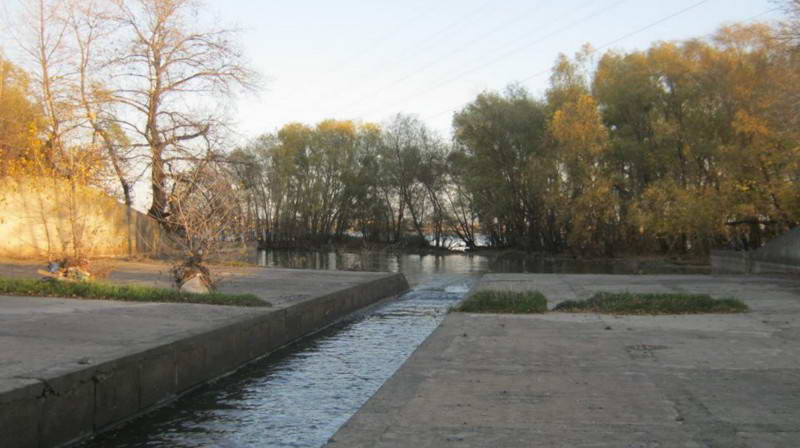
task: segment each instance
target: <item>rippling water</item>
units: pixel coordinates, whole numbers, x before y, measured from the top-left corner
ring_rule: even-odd
[[[440,323],[448,309],[465,294],[483,272],[609,273],[682,272],[689,268],[652,265],[634,260],[602,260],[588,261],[534,257],[523,254],[503,254],[496,256],[473,254],[439,254],[423,255],[370,252],[261,251],[255,256],[258,263],[266,267],[279,267],[402,272],[415,287],[398,299],[371,308],[266,358],[249,365],[230,376],[197,390],[175,402],[85,445],[86,448],[121,447],[318,447],[324,444],[375,392],[400,366],[414,350]]]
[[[415,349],[440,323],[450,306],[459,300],[478,279],[474,275],[439,275],[426,278],[422,284],[395,300],[373,307],[267,358],[262,359],[215,383],[206,386],[112,433],[101,436],[86,447],[320,447],[377,391]]]

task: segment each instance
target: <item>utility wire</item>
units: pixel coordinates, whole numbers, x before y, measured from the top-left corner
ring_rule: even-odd
[[[393,103],[390,107],[394,107],[400,104],[403,104],[412,99],[438,89],[443,86],[458,80],[467,75],[483,69],[521,51],[522,51],[542,42],[611,10],[617,7],[629,0],[619,0],[608,6],[572,22],[565,26],[545,35],[540,38],[502,53],[498,56],[491,59],[487,62],[480,64],[435,84],[431,87],[415,93]],[[382,108],[369,110],[365,115],[369,115],[374,112],[387,109],[387,107],[380,107]]]
[[[591,50],[590,55],[615,44],[634,35],[649,29],[699,6],[710,0],[705,0],[700,2],[650,24],[644,27],[620,37]],[[745,19],[743,22],[749,22],[772,12],[779,10],[781,8],[773,8]],[[521,80],[523,83],[547,73],[551,69],[546,69]],[[707,38],[713,36],[714,32],[701,36]]]
[[[402,30],[408,27],[409,23],[417,22],[429,15],[438,8],[427,8],[422,12],[412,17],[412,18],[403,20],[401,24],[390,31],[382,34],[374,39],[370,38],[367,39],[368,45],[363,49],[345,58],[343,63],[337,63],[335,68],[326,72],[328,75],[340,73],[342,71],[341,67],[352,67],[352,62],[362,58],[366,55],[373,53],[380,48],[380,44],[382,44],[398,34]],[[439,7],[446,4],[437,1]]]
[[[683,9],[650,23],[645,26],[605,43],[598,47],[591,50],[588,54],[593,54],[599,51],[615,44],[632,36],[652,28],[698,7],[711,0],[702,0]],[[548,68],[535,73],[519,81],[519,82],[524,83],[550,72],[552,68]],[[441,112],[426,117],[425,120],[436,118],[444,114],[452,111],[452,109],[448,109]],[[744,21],[750,21],[776,10],[778,8],[773,8],[750,18]]]
[[[521,13],[516,15],[509,20],[503,22],[486,32],[464,43],[460,46],[443,56],[437,56],[430,62],[402,76],[358,99],[347,104],[343,109],[348,109],[365,101],[374,97],[378,94],[407,80],[428,69],[441,63],[454,56],[478,42],[492,35],[514,23],[522,20],[540,8],[538,2],[537,5]],[[584,6],[594,1],[596,0],[589,0]]]
[[[455,20],[451,21],[450,23],[424,38],[422,41],[416,43],[400,52],[400,54],[406,54],[412,50],[419,48],[434,40],[440,36],[445,35],[452,29],[456,27],[461,23],[480,12],[488,6],[493,4],[495,0],[490,0],[481,4]],[[329,97],[324,99],[323,102],[329,102],[330,99],[336,100],[344,95],[360,88],[362,86],[359,86],[354,89],[348,89],[337,91],[335,95]],[[348,105],[348,107],[361,102],[364,98],[368,98],[371,96],[366,96]]]

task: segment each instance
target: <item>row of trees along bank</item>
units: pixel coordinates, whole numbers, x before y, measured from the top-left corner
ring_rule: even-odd
[[[274,134],[266,134],[233,153],[245,203],[247,228],[253,235],[298,234],[323,240],[357,229],[369,240],[398,243],[406,230],[415,234],[421,242],[429,234],[437,245],[443,234],[454,234],[473,246],[477,232],[486,234],[493,246],[559,253],[612,256],[624,253],[705,252],[717,246],[758,246],[762,240],[800,223],[800,160],[798,116],[800,105],[800,53],[797,40],[786,34],[791,30],[758,24],[729,26],[718,31],[712,38],[658,43],[643,51],[594,53],[588,46],[572,59],[561,56],[555,65],[545,97],[537,98],[513,84],[501,93],[485,92],[453,116],[453,142],[445,142],[414,117],[399,115],[384,126],[330,120],[311,126],[290,123]]]
[[[232,30],[188,26],[198,12],[189,0],[95,0],[83,2],[25,1],[24,18],[31,33],[20,36],[25,69],[0,57],[0,176],[47,174],[106,189],[130,205],[143,174],[149,176],[150,215],[184,238],[189,256],[200,256],[210,244],[244,235],[245,239],[264,240],[270,235],[287,235],[313,242],[328,241],[357,230],[369,241],[397,243],[409,240],[443,245],[446,235],[455,235],[471,247],[481,233],[496,247],[599,256],[632,253],[704,253],[716,246],[751,246],[800,222],[800,31],[800,1],[786,0],[787,21],[779,25],[736,25],[723,28],[710,38],[658,43],[643,51],[597,53],[587,46],[573,58],[558,57],[546,93],[537,98],[514,84],[502,92],[484,92],[453,116],[453,141],[445,141],[414,116],[398,115],[382,125],[328,119],[313,126],[293,123],[233,151],[219,99],[254,84],[257,76],[244,65]]]

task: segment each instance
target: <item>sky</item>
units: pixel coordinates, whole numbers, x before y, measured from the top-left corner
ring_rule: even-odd
[[[571,56],[587,43],[601,51],[612,49],[620,51],[644,50],[654,42],[708,36],[725,23],[778,20],[781,14],[771,0],[518,0],[342,0],[270,1],[238,0],[205,0],[206,10],[216,26],[240,28],[240,42],[250,65],[264,77],[262,91],[238,96],[230,106],[236,145],[295,121],[313,125],[328,118],[384,123],[397,113],[414,114],[445,139],[450,137],[452,116],[485,90],[500,91],[513,82],[524,86],[534,95],[543,95],[549,82],[549,72],[560,52]],[[0,29],[0,48],[14,60],[17,54],[8,29]],[[13,27],[14,2],[0,0],[1,22]],[[137,206],[143,210],[149,198],[145,181],[137,184]]]
[[[413,0],[308,0],[304,1],[204,0],[206,10],[217,26],[240,28],[239,39],[248,62],[263,76],[262,91],[237,96],[229,109],[237,139],[243,142],[296,121],[312,125],[329,118],[384,123],[397,113],[414,114],[445,138],[450,136],[453,113],[460,110],[484,90],[500,91],[512,83],[519,83],[535,95],[543,95],[548,85],[550,70],[560,52],[572,57],[586,42],[598,49],[598,55],[609,49],[624,51],[645,49],[657,41],[708,36],[722,25],[756,20],[765,21],[780,19],[780,12],[772,0]],[[15,48],[7,30],[0,30],[0,47],[14,60]],[[13,18],[16,1],[0,0],[0,11]],[[15,21],[3,20],[12,27]]]
[[[586,42],[599,49],[631,50],[645,49],[654,41],[683,39],[710,35],[721,25],[752,20],[767,21],[781,17],[776,5],[768,0],[572,0],[551,1],[497,0],[405,0],[273,1],[229,0],[206,2],[221,23],[243,29],[240,36],[247,59],[265,77],[261,94],[237,97],[235,115],[240,136],[247,138],[276,130],[290,121],[311,124],[330,118],[383,123],[397,113],[415,114],[445,138],[450,135],[451,116],[484,90],[501,90],[510,83],[519,83],[535,95],[543,95],[548,83],[549,71],[560,52],[572,56]]]

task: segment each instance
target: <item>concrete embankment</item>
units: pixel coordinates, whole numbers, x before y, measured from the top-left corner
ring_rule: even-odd
[[[710,258],[713,273],[718,274],[796,274],[800,273],[800,229],[795,228],[775,238],[760,248],[750,251],[712,250]]]
[[[406,279],[400,274],[317,271],[254,268],[238,270],[223,283],[223,291],[236,292],[251,291],[275,304],[272,308],[245,308],[203,305],[117,302],[25,297],[0,297],[0,446],[5,448],[58,446],[79,440],[148,410],[296,339],[318,330],[351,312],[408,289]],[[146,266],[116,274],[136,283],[137,277],[148,278]]]
[[[800,284],[797,280],[754,277],[494,274],[484,276],[479,288],[510,290],[538,289],[547,295],[550,307],[565,299],[584,299],[599,291],[708,293],[716,297],[736,297],[747,303],[752,311],[743,314],[667,316],[616,316],[592,314],[492,315],[452,313],[395,374],[332,438],[328,447],[590,447],[800,447],[800,303]]]

